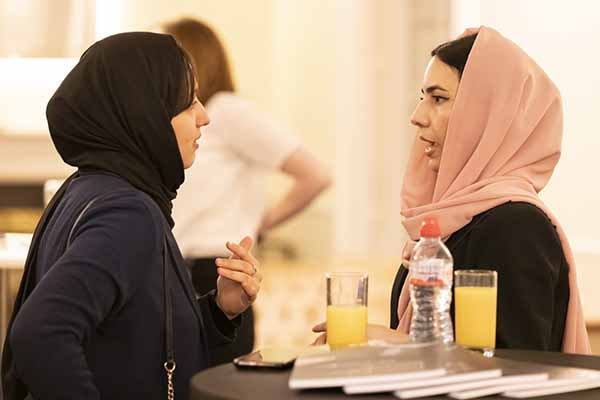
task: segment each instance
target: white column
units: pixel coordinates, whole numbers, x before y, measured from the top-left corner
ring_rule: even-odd
[[[347,257],[368,255],[374,243],[373,217],[374,213],[373,144],[376,134],[375,125],[375,73],[374,60],[375,56],[374,29],[374,2],[358,0],[337,1],[337,10],[335,18],[336,30],[336,64],[335,88],[336,98],[335,121],[335,186],[334,231],[334,253]]]
[[[376,33],[375,84],[376,88],[375,131],[373,136],[375,151],[372,164],[374,169],[376,201],[374,209],[376,243],[371,252],[381,256],[394,256],[399,257],[406,237],[401,221],[400,208],[400,196],[403,176],[407,157],[412,141],[414,131],[408,120],[416,98],[416,84],[419,78],[415,73],[415,34],[413,30],[413,9],[408,1],[385,0],[377,3],[379,6],[376,15]]]

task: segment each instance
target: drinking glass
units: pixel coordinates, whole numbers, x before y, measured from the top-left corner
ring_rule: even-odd
[[[497,291],[497,272],[492,270],[457,270],[455,274],[454,282],[456,343],[469,348],[481,349],[485,357],[492,357],[494,353],[496,337]]]
[[[336,272],[326,274],[327,298],[327,342],[332,350],[355,345],[365,344],[367,340],[367,324],[368,316],[367,312],[368,300],[368,274],[360,272]]]

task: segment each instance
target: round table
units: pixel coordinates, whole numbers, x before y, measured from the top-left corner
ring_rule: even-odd
[[[315,400],[336,399],[368,400],[391,399],[397,399],[390,393],[385,394],[362,396],[347,396],[339,389],[293,391],[288,388],[288,381],[291,369],[279,370],[238,369],[232,364],[226,364],[197,373],[191,380],[190,400],[230,400],[255,399],[268,400],[305,399]],[[496,350],[496,356],[515,360],[594,369],[600,370],[600,357],[592,356],[583,356],[559,353],[515,350]],[[592,390],[542,397],[549,400],[600,400],[600,389]],[[443,396],[423,398],[423,399],[438,400],[448,398]],[[506,399],[499,396],[490,396],[485,399]]]

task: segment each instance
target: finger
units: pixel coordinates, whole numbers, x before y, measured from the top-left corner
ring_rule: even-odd
[[[249,250],[242,246],[234,243],[228,242],[226,245],[229,250],[233,253],[230,259],[236,259],[236,258],[244,260],[252,264],[258,268],[259,263],[257,259],[253,256]]]
[[[226,259],[220,258],[215,261],[215,264],[219,267],[235,270],[245,273],[251,276],[259,282],[262,282],[263,278],[263,274],[258,268],[258,264],[253,264],[247,261],[238,259]]]
[[[221,267],[217,268],[217,272],[219,275],[239,283],[241,284],[254,279],[253,278],[253,277],[245,273],[241,272],[234,271],[224,268],[219,268]]]
[[[326,334],[321,334],[323,335],[319,335],[315,340],[312,345],[321,345],[326,344],[327,340],[327,338]]]
[[[312,328],[312,331],[316,333],[321,332],[325,332],[326,330],[326,322],[322,322],[316,325]]]
[[[244,292],[251,302],[255,301],[260,290],[260,284],[257,280],[242,273],[234,272],[229,270],[218,268],[217,270],[219,277],[226,278],[239,283]]]
[[[257,271],[254,275],[243,272],[237,272],[225,267],[217,267],[217,271],[220,277],[226,278],[234,281],[238,283],[243,284],[249,282],[253,282],[251,283],[259,288],[263,279],[263,275]],[[255,296],[259,289],[255,289],[257,290],[250,292],[250,295]],[[230,262],[233,261],[241,261],[239,260],[225,260]]]
[[[412,255],[412,252],[415,246],[416,242],[412,241],[413,240],[408,240],[405,244],[405,245],[402,252],[402,256],[403,260],[402,263],[406,269],[410,267],[410,259]]]
[[[248,249],[242,245],[231,242],[227,242],[226,247],[233,253],[231,257],[235,258],[237,257],[242,258],[246,257],[255,260],[252,254],[250,249]]]
[[[254,275],[256,271],[253,265],[245,261],[237,259],[228,259],[218,258],[214,261],[217,267],[225,268],[231,270],[242,272],[248,275]]]
[[[231,250],[230,246],[237,246],[241,247],[247,251],[248,252],[250,252],[253,246],[253,240],[250,236],[246,236],[237,244],[233,242],[229,242],[229,240],[226,244],[226,247]]]
[[[253,280],[259,284],[261,284],[263,280],[263,276],[261,272],[258,270],[255,271],[257,272],[253,275],[252,276]]]
[[[258,293],[260,290],[260,285],[256,282],[254,280],[250,280],[250,281],[242,283],[241,282],[241,286],[249,299],[253,302],[257,297]]]
[[[327,342],[327,334],[325,333],[321,335],[317,338],[317,343],[321,345],[326,344]]]
[[[252,238],[248,236],[246,236],[240,241],[239,245],[246,249],[247,251],[251,251],[253,246],[254,242]]]

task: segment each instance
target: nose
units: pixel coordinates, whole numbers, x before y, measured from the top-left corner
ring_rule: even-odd
[[[210,119],[204,107],[200,102],[198,108],[196,115],[196,127],[199,128],[203,126],[207,125],[210,123]]]
[[[417,105],[410,118],[410,123],[415,126],[422,128],[429,126],[429,122],[427,116],[426,107],[422,99]]]

